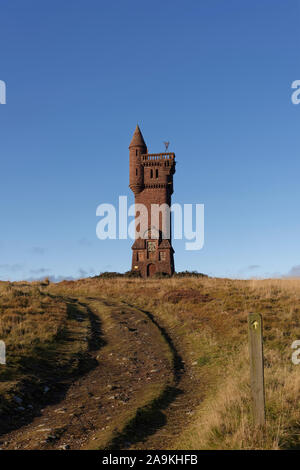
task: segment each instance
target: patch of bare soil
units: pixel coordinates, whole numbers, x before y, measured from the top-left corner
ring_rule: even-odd
[[[165,300],[170,303],[176,304],[182,301],[193,303],[203,303],[208,302],[213,299],[208,295],[210,294],[204,294],[199,291],[195,289],[175,289],[167,293],[165,297]]]

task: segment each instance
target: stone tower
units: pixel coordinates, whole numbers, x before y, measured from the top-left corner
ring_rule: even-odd
[[[132,247],[132,271],[139,271],[144,278],[153,276],[156,273],[166,273],[170,275],[174,273],[174,252],[171,242],[171,230],[165,231],[166,223],[171,227],[171,215],[169,209],[171,206],[171,196],[173,192],[173,176],[175,172],[175,153],[169,153],[149,154],[144,139],[138,125],[137,125],[133,137],[129,146],[130,174],[130,182],[129,187],[134,193],[136,209],[138,204],[143,204],[147,210],[147,215],[138,211],[136,215],[136,226],[135,241]],[[159,217],[155,219],[151,218],[151,209],[154,205],[163,205]],[[143,230],[140,230],[142,225]]]

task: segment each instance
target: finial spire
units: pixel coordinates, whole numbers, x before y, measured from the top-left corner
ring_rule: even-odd
[[[134,132],[133,137],[130,143],[130,146],[128,147],[137,146],[142,146],[146,147],[146,145],[142,134],[138,124],[137,124],[136,128]]]

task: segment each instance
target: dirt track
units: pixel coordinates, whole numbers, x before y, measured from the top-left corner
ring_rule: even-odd
[[[76,300],[84,307],[91,324],[89,343],[91,360],[95,362],[92,370],[71,383],[60,396],[55,397],[55,403],[46,406],[26,424],[0,437],[1,449],[101,449],[105,448],[158,449],[172,448],[173,443],[182,428],[189,421],[194,404],[190,376],[183,368],[183,364],[170,336],[163,329],[149,312],[144,312],[132,306],[103,299],[84,298]]]

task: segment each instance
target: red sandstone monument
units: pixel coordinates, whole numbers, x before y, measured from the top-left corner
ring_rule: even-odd
[[[157,225],[153,225],[153,219],[151,222],[151,206],[155,204],[171,207],[171,196],[173,192],[173,176],[175,172],[175,153],[167,153],[149,154],[148,150],[139,127],[137,124],[133,137],[129,146],[130,172],[130,182],[129,187],[133,191],[135,198],[135,204],[142,204],[147,208],[148,214],[147,213],[148,220],[145,221],[146,230],[144,234],[136,233],[135,237],[135,241],[132,247],[132,271],[139,271],[143,278],[150,277],[157,273],[163,273],[172,275],[174,271],[174,252],[171,242],[171,230],[167,237],[163,235],[162,214]],[[171,215],[169,210],[164,213],[170,222]]]

